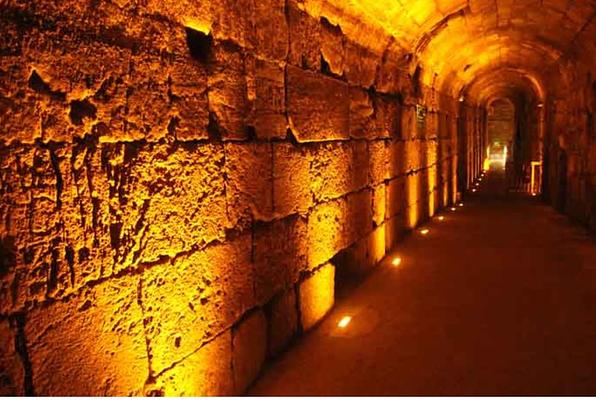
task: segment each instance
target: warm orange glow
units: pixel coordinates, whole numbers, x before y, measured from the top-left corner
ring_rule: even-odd
[[[399,257],[394,257],[391,263],[392,265],[397,267],[398,266],[402,263],[402,259]]]
[[[459,207],[463,207],[465,205],[463,203],[459,203],[458,205]]]
[[[452,211],[456,211],[456,208],[455,207],[451,207],[450,210]]]
[[[422,229],[420,230],[420,234],[425,235],[426,235],[431,231],[427,228]]]
[[[472,188],[472,192],[477,192],[477,189],[474,188],[473,190]]]
[[[442,221],[446,218],[443,216],[439,216],[438,219],[440,221]]]
[[[347,315],[340,320],[337,326],[342,329],[344,329],[348,326],[352,319],[352,317]]]

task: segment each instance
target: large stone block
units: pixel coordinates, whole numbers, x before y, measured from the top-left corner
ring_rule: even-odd
[[[213,57],[210,67],[208,82],[209,88],[208,92],[209,106],[213,127],[215,135],[220,137],[224,140],[242,140],[247,138],[248,134],[246,124],[249,108],[244,56],[241,48],[237,47],[230,42],[220,42],[213,47]]]
[[[390,180],[387,185],[386,214],[386,218],[389,219],[401,213],[404,209],[406,192],[405,187],[405,177],[401,177]]]
[[[267,307],[268,333],[268,356],[273,357],[280,353],[290,342],[297,333],[298,325],[298,306],[295,288],[293,287],[288,290],[282,292],[271,300]]]
[[[372,222],[371,191],[363,190],[339,199],[320,204],[313,209],[308,218],[309,268],[315,268],[330,260],[336,254],[353,243],[359,238],[366,236],[372,230]]]
[[[267,346],[267,323],[263,311],[259,309],[252,312],[235,327],[232,331],[232,350],[233,348],[232,360],[235,392],[238,394],[243,394],[258,375],[265,359]]]
[[[225,188],[228,217],[230,226],[246,227],[254,220],[270,220],[273,212],[273,182],[272,143],[250,143],[246,144],[236,143],[226,143],[224,147],[225,157]]]
[[[340,26],[331,24],[326,18],[322,17],[321,20],[321,29],[320,33],[321,37],[321,46],[320,50],[321,56],[325,63],[328,70],[327,72],[337,76],[342,76],[344,72],[345,56],[346,58],[344,45],[345,39]]]
[[[377,67],[378,64],[381,60],[381,58],[367,49],[351,41],[346,41],[345,47],[346,49],[345,74],[347,79],[350,84],[357,85],[366,88],[373,86],[375,79]]]
[[[400,113],[398,99],[388,96],[378,94],[373,97],[374,113],[371,123],[370,132],[370,137],[373,138],[394,137],[398,138],[401,136],[399,119]]]
[[[310,329],[315,325],[327,314],[334,304],[335,276],[335,267],[328,263],[319,269],[299,284],[299,300],[301,324],[302,329],[306,331]]]
[[[389,149],[390,142],[383,140],[369,141],[369,156],[370,154],[369,168],[370,182],[374,185],[381,183],[390,177],[389,162]]]
[[[255,288],[257,300],[261,304],[267,301],[276,293],[292,286],[298,279],[301,272],[307,269],[307,224],[305,218],[295,215],[255,226],[254,232],[253,253],[255,268]]]
[[[349,135],[349,94],[348,87],[344,82],[321,75],[287,65],[287,86],[288,114],[291,128],[298,141],[302,142],[309,141],[319,141],[337,139],[347,139]]]
[[[253,0],[221,0],[206,2],[210,5],[211,27],[214,38],[224,41],[230,41],[241,47],[246,48],[253,49],[255,45],[255,23],[254,19],[255,3]],[[197,7],[193,1],[193,4],[189,4],[185,11]],[[199,18],[205,18],[205,16],[199,16]],[[199,5],[204,2],[200,0]]]
[[[387,195],[386,193],[388,184],[383,183],[373,188],[373,221],[376,226],[380,225],[384,222],[386,214],[387,209],[386,202]]]
[[[350,136],[354,138],[368,138],[372,137],[373,133],[371,129],[371,119],[373,118],[375,110],[374,111],[373,102],[367,91],[359,87],[349,87],[350,101]]]
[[[17,332],[16,321],[0,320],[0,396],[25,396],[24,379],[24,371],[17,347]]]
[[[159,373],[186,357],[205,343],[231,326],[245,311],[254,306],[254,271],[251,261],[251,236],[247,234],[221,244],[217,244],[196,252],[176,258],[172,263],[166,263],[149,269],[143,274],[141,299],[145,315],[147,339],[152,358],[152,367],[155,373]]]
[[[285,61],[289,50],[289,30],[286,18],[285,8],[286,4],[286,0],[260,0],[255,2],[255,15],[254,19],[255,29],[255,51],[263,58],[275,61]]]
[[[294,66],[317,71],[320,71],[321,67],[320,59],[321,55],[320,51],[321,45],[321,27],[318,20],[314,19],[304,11],[298,9],[290,4],[287,8],[289,35],[290,44],[288,58],[288,62]]]
[[[310,188],[310,160],[306,146],[298,146],[288,143],[273,143],[273,150],[274,204],[275,214],[281,217],[296,213],[305,214],[313,203],[313,197]]]
[[[190,396],[194,397],[207,396],[229,396],[237,394],[234,389],[232,367],[232,337],[231,329],[219,335],[183,360],[157,377],[156,383],[146,386],[144,396],[157,395],[170,397],[177,396]]]
[[[143,315],[138,303],[139,278],[127,276],[108,281],[82,292],[78,296],[35,309],[28,314],[24,330],[31,367],[34,387],[37,395],[87,396],[101,394],[116,396],[124,396],[140,394],[149,375],[149,363],[143,325]]]
[[[260,139],[264,139],[285,138],[288,125],[286,116],[285,87],[285,71],[280,65],[254,58],[247,57],[247,76],[249,95],[249,99],[252,103],[252,108],[248,121],[255,129],[256,136]]]
[[[310,164],[310,184],[315,202],[319,202],[337,198],[351,192],[357,191],[368,184],[367,168],[368,164],[368,149],[365,141],[350,141],[319,144],[309,146]]]

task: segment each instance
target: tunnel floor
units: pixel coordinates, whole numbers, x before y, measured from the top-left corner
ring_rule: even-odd
[[[583,230],[535,198],[505,193],[503,173],[491,170],[477,192],[467,198],[464,207],[442,213],[444,220],[435,219],[424,226],[431,230],[425,237],[416,231],[401,243],[366,280],[337,302],[329,316],[315,329],[300,339],[291,349],[270,365],[248,393],[252,395],[501,395],[596,394],[596,241]],[[336,325],[345,314],[353,318],[344,330]],[[390,262],[395,255],[403,258],[400,267],[393,267]]]

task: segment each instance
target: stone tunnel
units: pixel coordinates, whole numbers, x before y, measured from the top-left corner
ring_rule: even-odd
[[[386,308],[394,316],[407,309],[397,301],[429,299],[428,288],[442,284],[443,301],[469,290],[455,285],[466,277],[482,278],[471,255],[480,231],[480,222],[505,227],[508,215],[523,222],[501,235],[500,247],[513,255],[507,271],[494,275],[497,286],[542,284],[497,301],[504,308],[512,299],[535,298],[547,286],[551,308],[565,304],[566,341],[551,341],[552,347],[584,343],[595,335],[573,324],[596,328],[596,256],[593,233],[596,228],[596,76],[596,2],[589,0],[41,0],[1,0],[0,17],[0,395],[236,395],[253,388],[263,394],[292,354],[336,322],[333,312],[358,290],[392,293]],[[446,265],[425,278],[387,278],[371,286],[378,274],[402,261],[394,255],[415,245],[431,226],[428,246],[418,254],[433,268],[453,256],[457,280]],[[591,344],[573,358],[583,363],[582,375],[546,392],[596,392],[596,354]],[[293,382],[314,382],[305,370],[316,371],[333,346],[328,335],[308,356],[320,358],[292,364]],[[529,259],[557,250],[556,280],[543,268],[515,277]],[[384,340],[393,350],[402,346],[440,346],[425,336],[413,341]],[[313,393],[359,393],[355,388],[341,387],[336,383],[312,388]],[[497,372],[488,374],[478,393],[491,393]],[[403,256],[403,277],[423,271]],[[388,375],[360,388],[369,394],[391,379]],[[502,378],[494,392],[523,393]],[[558,296],[555,282],[564,281],[570,297]],[[429,319],[425,312],[411,312],[412,324]],[[531,386],[540,394],[550,370]],[[531,237],[552,232],[553,236],[534,246]],[[367,323],[382,331],[384,318],[369,318]],[[569,243],[579,236],[585,236],[581,252]],[[532,226],[521,242],[506,241]],[[280,394],[297,393],[290,384],[281,384]],[[507,191],[492,191],[483,184],[503,185]],[[501,203],[511,208],[508,213],[494,214]],[[443,229],[428,225],[447,216]],[[485,301],[478,284],[473,302]],[[361,372],[342,374],[345,383]],[[565,303],[580,291],[582,301]],[[453,387],[465,388],[462,377]],[[408,393],[424,393],[423,385]]]

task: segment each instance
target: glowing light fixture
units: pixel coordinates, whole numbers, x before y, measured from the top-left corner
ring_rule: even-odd
[[[456,208],[455,207],[451,207],[450,210],[452,211],[456,211]]]
[[[459,207],[463,207],[465,205],[463,203],[459,203],[458,205]]]
[[[440,221],[442,221],[446,218],[443,216],[439,216],[438,219]]]
[[[427,228],[423,228],[425,229],[421,229],[420,232],[422,235],[426,235],[428,234],[430,230]]]
[[[477,192],[477,190],[478,189],[474,188],[473,187],[472,192]]]
[[[342,329],[344,329],[348,326],[352,319],[352,317],[350,316],[345,316],[343,317],[342,317],[337,326]]]
[[[392,265],[397,267],[398,266],[401,264],[402,260],[400,257],[394,257],[391,263]]]

